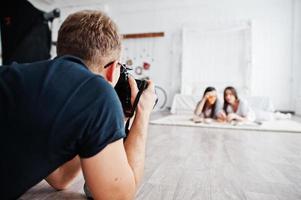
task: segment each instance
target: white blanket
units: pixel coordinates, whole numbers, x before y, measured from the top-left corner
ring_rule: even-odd
[[[230,129],[253,130],[263,131],[282,132],[286,132],[301,133],[301,123],[289,119],[287,120],[277,120],[262,122],[261,124],[255,123],[220,123],[216,122],[208,123],[196,123],[192,121],[192,116],[190,115],[181,114],[179,115],[170,115],[159,119],[153,120],[149,123],[154,124],[164,125],[185,126],[199,127],[212,128],[223,128]]]

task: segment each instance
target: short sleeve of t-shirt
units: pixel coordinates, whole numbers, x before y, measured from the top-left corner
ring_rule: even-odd
[[[78,153],[81,157],[85,158],[93,156],[99,152],[109,144],[117,140],[125,137],[124,125],[122,108],[119,100],[114,90],[111,86],[107,85],[103,85],[101,88],[101,93],[106,95],[99,95],[98,97],[88,109],[87,119],[85,124],[86,130],[83,135],[79,143],[79,151]],[[91,80],[96,83],[100,80]]]

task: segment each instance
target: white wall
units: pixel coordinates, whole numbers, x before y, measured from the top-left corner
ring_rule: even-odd
[[[293,11],[294,15],[293,38],[294,36],[293,45],[293,93],[294,91],[293,99],[293,103],[295,110],[298,115],[301,115],[301,0],[294,0],[294,9]]]
[[[198,27],[205,23],[215,23],[248,20],[252,21],[252,77],[256,77],[252,80],[251,95],[258,95],[269,96],[275,105],[276,109],[294,109],[292,95],[292,63],[293,43],[292,39],[293,33],[293,1],[301,1],[299,0],[229,0],[225,1],[219,0],[154,0],[150,1],[142,0],[114,0],[92,1],[74,1],[71,3],[53,0],[49,6],[58,7],[62,6],[62,13],[66,14],[71,11],[84,7],[93,9],[98,8],[106,10],[111,17],[116,21],[119,26],[122,33],[134,33],[164,31],[166,36],[160,40],[160,45],[157,45],[154,53],[158,58],[156,64],[152,69],[150,75],[158,85],[162,86],[168,90],[170,106],[173,95],[180,90],[181,54],[181,31],[183,27],[190,26]],[[300,56],[300,54],[295,53],[295,58]],[[97,2],[97,5],[91,5]]]
[[[183,39],[181,75],[182,76],[181,89],[181,94],[190,94],[201,95],[207,86],[212,85],[218,88],[222,89],[230,85],[235,86],[241,96],[249,94],[251,85],[251,67],[250,62],[251,54],[251,23],[247,21],[244,22],[227,24],[210,25],[209,27],[204,24],[202,25],[203,29],[190,28],[192,29],[185,28],[183,34]],[[219,72],[223,72],[227,69],[227,73],[216,73]]]

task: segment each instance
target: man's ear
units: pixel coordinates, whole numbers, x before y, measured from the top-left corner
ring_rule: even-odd
[[[108,82],[113,83],[114,79],[115,70],[116,70],[117,61],[114,62],[104,70],[105,74],[104,74],[107,81],[110,81]]]

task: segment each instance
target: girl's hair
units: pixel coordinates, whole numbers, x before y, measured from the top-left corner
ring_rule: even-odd
[[[214,87],[210,86],[206,88],[203,94],[203,98],[206,94],[207,93],[212,91],[216,91],[216,89]],[[216,108],[216,102],[217,102],[216,100],[212,107],[213,108],[210,116],[212,118],[214,117],[214,113]],[[206,109],[208,104],[207,103],[207,99],[204,106],[203,105],[202,113],[204,113]]]
[[[234,96],[236,100],[239,100],[236,89],[232,86],[229,86],[225,88],[224,91],[224,103],[223,110],[224,110],[226,114],[228,114],[227,112],[227,108],[229,105],[229,104],[226,100],[226,92],[227,90],[231,91],[231,92]]]
[[[215,91],[217,90],[213,87],[210,86],[206,88],[203,94],[203,98],[205,96],[207,92]]]

